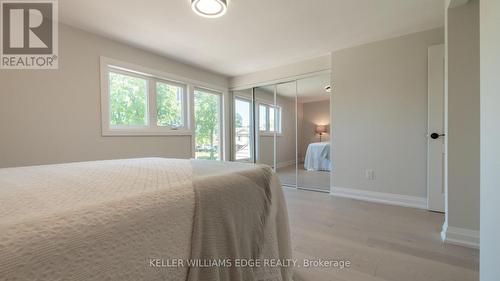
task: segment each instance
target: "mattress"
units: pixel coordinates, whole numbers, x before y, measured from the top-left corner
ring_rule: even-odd
[[[186,280],[189,268],[170,263],[190,258],[191,238],[195,208],[193,183],[197,177],[216,174],[220,176],[251,168],[248,164],[155,158],[101,161],[27,167],[0,169],[0,280]],[[271,187],[273,195],[270,214],[266,226],[265,254],[285,258],[291,255],[286,207],[278,180]],[[274,280],[291,280],[288,269],[281,269],[279,277],[272,271]],[[263,274],[261,278],[269,278]]]
[[[309,171],[331,171],[330,147],[330,142],[319,142],[317,143],[312,143],[308,145],[304,162],[304,168]]]

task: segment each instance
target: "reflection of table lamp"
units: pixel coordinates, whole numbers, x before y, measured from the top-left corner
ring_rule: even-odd
[[[316,133],[319,134],[320,138],[320,143],[321,141],[322,134],[326,133],[327,130],[325,129],[327,129],[325,125],[316,125]]]

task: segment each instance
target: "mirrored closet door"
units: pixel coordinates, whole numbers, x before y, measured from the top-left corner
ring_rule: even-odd
[[[330,179],[332,168],[330,138],[331,134],[330,125],[330,73],[324,74],[297,80],[297,98],[298,120],[297,130],[298,142],[298,147],[297,157],[299,162],[297,172],[297,185],[301,188],[327,192],[330,192]]]
[[[276,166],[275,162],[276,158],[275,130],[276,126],[274,110],[275,106],[275,86],[273,85],[258,87],[254,88],[254,105],[256,133],[256,163],[270,165],[274,170]]]
[[[275,170],[284,186],[328,192],[330,188],[331,159],[330,138],[330,94],[328,90],[330,83],[330,73],[307,77],[307,78],[269,85],[261,86],[243,90],[233,91],[233,151],[232,160],[270,165]]]
[[[297,150],[297,121],[296,98],[296,81],[292,81],[286,83],[276,84],[276,105],[274,110],[276,125],[276,171],[280,178],[282,184],[287,186],[296,187],[297,185],[297,159],[296,154]]]

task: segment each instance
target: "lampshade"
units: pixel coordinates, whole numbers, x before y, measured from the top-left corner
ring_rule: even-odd
[[[316,133],[320,134],[328,132],[327,131],[327,126],[325,125],[316,125]]]
[[[194,12],[201,16],[211,18],[215,18],[224,15],[227,9],[227,0],[191,0],[191,5]]]

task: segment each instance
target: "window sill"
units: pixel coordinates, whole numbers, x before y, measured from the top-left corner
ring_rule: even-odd
[[[139,129],[106,129],[102,130],[102,137],[123,136],[193,136],[193,131],[184,129],[182,130],[171,130]]]
[[[259,136],[264,137],[273,137],[275,134],[277,137],[281,137],[284,135],[281,133],[275,133],[277,134],[271,133],[262,133],[262,131],[259,135]]]

